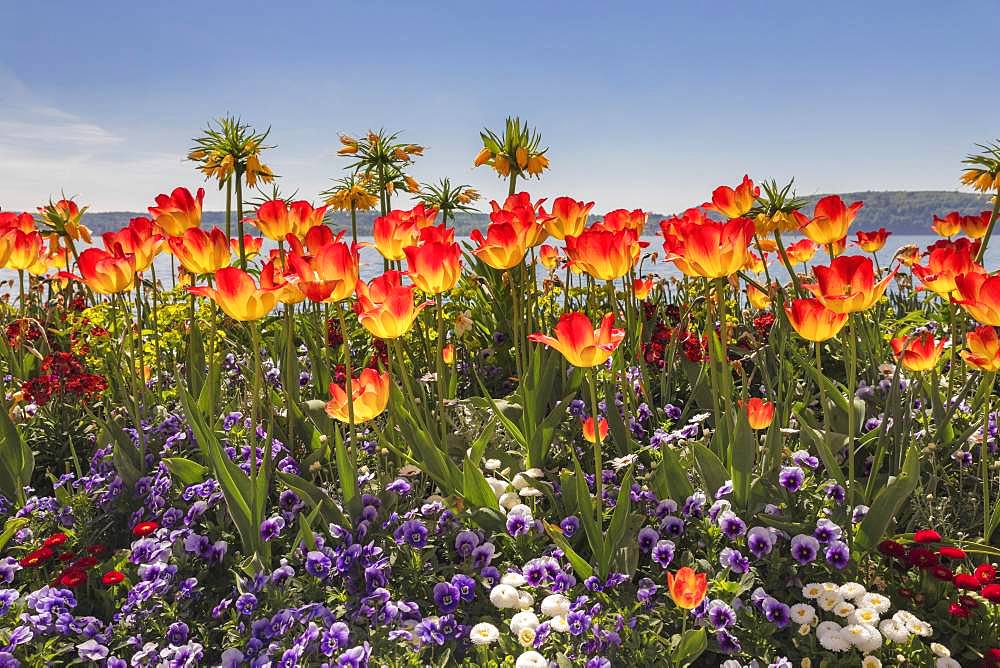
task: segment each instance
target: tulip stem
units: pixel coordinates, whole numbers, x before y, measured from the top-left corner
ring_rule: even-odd
[[[982,239],[980,247],[976,257],[976,262],[981,264],[985,255],[988,242],[991,236],[1000,211],[1000,188],[998,188],[997,193],[993,200],[995,200],[990,219],[987,229]]]
[[[336,306],[340,326],[345,364],[345,392],[347,396],[347,405],[348,411],[350,439],[353,445],[355,435],[355,419],[352,382],[353,384],[353,375],[349,337],[347,332],[346,323],[344,312],[339,303]]]
[[[435,295],[437,316],[437,336],[438,340],[436,365],[437,375],[438,403],[439,420],[441,431],[441,440],[442,448],[446,448],[448,430],[447,425],[447,417],[445,411],[445,395],[446,391],[445,368],[443,357],[444,345],[444,324],[442,295],[439,293]]]
[[[242,196],[242,184],[241,177],[238,171],[234,174],[235,178],[235,188],[237,212],[238,244],[241,270],[246,271],[246,257],[244,237],[243,203]]]
[[[774,237],[778,248],[779,254],[785,267],[788,272],[796,294],[797,299],[802,296],[802,289],[795,271],[789,259],[781,237],[780,231],[774,230]]]
[[[992,510],[990,504],[989,455],[989,422],[991,407],[991,392],[996,376],[996,372],[985,373],[984,382],[987,387],[985,394],[985,407],[983,417],[983,432],[980,447],[980,472],[982,483],[983,509],[984,521],[983,544],[990,545],[990,536],[992,532],[993,524]]]
[[[226,206],[225,217],[226,233],[227,239],[232,237],[231,223],[233,187],[232,182],[232,177],[230,176],[226,181],[227,185],[226,196]]]
[[[855,434],[857,429],[854,399],[857,383],[857,352],[855,326],[855,316],[852,312],[848,317],[848,347],[847,388],[848,421],[846,442],[848,471],[847,486],[848,510],[851,514],[849,522],[853,521],[853,507],[855,503],[855,454],[854,450]],[[853,546],[854,528],[847,532],[849,551]]]
[[[594,366],[592,370],[592,375],[590,384],[591,406],[592,411],[591,415],[594,434],[595,494],[597,505],[597,518],[603,527],[603,498],[602,451],[603,441],[599,422],[597,393],[598,367]]]
[[[826,403],[825,390],[822,381],[823,372],[822,369],[822,358],[821,349],[822,343],[817,341],[815,344],[815,362],[819,380],[818,384],[820,407],[824,429],[824,432],[829,433],[829,418]]]

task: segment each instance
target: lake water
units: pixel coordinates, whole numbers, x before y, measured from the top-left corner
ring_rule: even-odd
[[[656,261],[647,256],[643,261],[643,275],[653,274],[669,277],[681,275],[672,263],[663,261],[662,237],[648,235],[641,239],[649,244],[644,251],[644,256],[657,255]],[[883,268],[887,267],[896,251],[904,245],[913,244],[922,249],[939,238],[934,235],[891,235],[884,249],[877,254],[879,262]],[[382,257],[372,245],[361,249],[361,275],[366,282],[383,271]],[[164,286],[171,287],[171,255],[162,252],[155,261],[157,278]],[[17,293],[17,273],[3,268],[0,272],[0,294],[7,292]],[[992,271],[1000,269],[1000,242],[995,242],[988,247],[984,262],[987,269]],[[769,269],[773,279],[787,280],[787,273],[776,254],[771,254]],[[824,250],[816,254],[813,263],[826,264],[828,259]],[[277,248],[275,243],[265,240],[262,253],[266,253],[272,248]],[[850,243],[846,252],[853,254],[862,253]],[[461,244],[471,243],[467,237],[457,239]],[[371,236],[362,239],[373,244]],[[539,266],[539,274],[544,273],[544,269]],[[786,244],[791,243],[795,239],[787,239]]]

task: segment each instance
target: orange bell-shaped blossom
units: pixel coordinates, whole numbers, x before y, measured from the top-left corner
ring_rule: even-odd
[[[606,230],[617,231],[628,229],[634,231],[637,237],[641,237],[643,233],[647,220],[647,213],[639,209],[631,210],[621,209],[617,209],[606,213],[600,223],[601,227]]]
[[[569,235],[579,235],[586,226],[589,214],[594,205],[594,202],[585,203],[566,196],[553,199],[551,215],[544,224],[549,234],[557,239],[562,240]]]
[[[900,361],[904,368],[916,372],[928,371],[935,368],[941,356],[945,343],[945,339],[936,342],[932,332],[926,331],[914,336],[899,336],[892,339],[890,344],[895,355]]]
[[[970,244],[947,243],[936,247],[929,253],[927,265],[914,265],[911,270],[926,288],[946,298],[956,289],[955,279],[958,275],[978,272],[983,274],[986,270],[976,262]]]
[[[207,233],[199,228],[189,228],[182,236],[169,238],[167,243],[171,252],[177,259],[185,270],[196,275],[210,274],[230,265],[230,241],[221,229],[214,227]]]
[[[869,232],[860,231],[856,232],[856,245],[863,250],[867,252],[874,253],[882,249],[885,245],[890,234],[884,227],[877,230]]]
[[[952,301],[960,305],[976,320],[983,325],[1000,326],[1000,277],[979,272],[958,275],[955,279],[956,289],[952,296]]]
[[[598,433],[601,442],[606,441],[609,428],[607,420],[603,418],[599,419],[597,432],[595,432],[594,417],[589,417],[581,421],[582,434],[585,440],[594,444],[598,443]]]
[[[406,257],[409,277],[420,290],[429,295],[436,295],[454,289],[461,274],[461,247],[456,243],[445,243],[430,241],[419,245],[406,247],[404,251]]]
[[[304,256],[293,253],[286,255],[288,269],[295,276],[291,279],[306,297],[315,302],[338,302],[350,298],[360,277],[358,249],[340,241],[336,241],[321,247],[313,256]]]
[[[45,272],[44,263],[40,264],[44,245],[44,239],[39,231],[26,232],[13,227],[2,234],[10,250],[3,267],[10,269],[40,274]]]
[[[640,301],[647,299],[653,287],[653,280],[650,276],[644,279],[640,278],[633,279],[632,286],[635,298]]]
[[[760,195],[760,190],[746,174],[742,182],[735,188],[724,186],[717,187],[712,193],[712,201],[702,204],[702,208],[720,213],[730,219],[734,219],[742,217],[752,209],[756,197]]]
[[[541,199],[533,203],[530,196],[526,191],[509,196],[501,207],[496,201],[491,201],[492,210],[490,214],[491,223],[510,223],[517,232],[526,248],[530,248],[543,244],[549,233],[545,224],[551,217],[542,206],[545,200]]]
[[[262,289],[275,289],[275,293],[279,302],[289,305],[301,303],[306,297],[298,286],[296,281],[289,280],[290,277],[295,278],[294,273],[288,274],[284,271],[281,259],[278,255],[262,265],[259,280]]]
[[[773,420],[775,409],[775,404],[757,397],[753,397],[745,401],[740,401],[739,405],[746,413],[750,427],[756,430],[760,430],[768,428]]]
[[[240,321],[254,321],[262,318],[272,311],[277,302],[277,287],[258,287],[250,275],[237,267],[225,267],[215,273],[216,287],[200,286],[187,288],[188,293],[209,297],[232,319]]]
[[[374,336],[383,339],[393,339],[401,337],[409,331],[420,312],[433,302],[426,301],[418,305],[414,304],[414,285],[404,286],[401,281],[403,272],[389,271],[367,283],[358,281],[356,288],[357,299],[354,306],[360,324]]]
[[[995,373],[1000,371],[1000,340],[994,327],[986,325],[981,325],[968,333],[966,337],[967,349],[959,352],[966,363],[975,368],[988,373]]]
[[[943,237],[948,238],[953,236],[959,232],[961,228],[962,218],[961,214],[956,210],[945,215],[943,218],[936,215],[935,214],[931,228],[935,233]]]
[[[815,243],[809,239],[802,239],[786,247],[786,254],[790,263],[794,264],[799,263],[808,263],[814,257],[817,248]]]
[[[156,230],[151,220],[144,217],[137,217],[131,219],[127,226],[116,232],[105,232],[102,236],[102,240],[106,249],[111,250],[118,246],[122,249],[122,254],[133,254],[135,261],[135,270],[140,273],[147,270],[164,246],[164,239]]]
[[[354,424],[367,422],[381,415],[387,407],[390,391],[390,377],[388,373],[380,372],[372,368],[364,368],[357,378],[351,378],[351,406],[349,406],[347,390],[336,382],[329,385],[330,398],[325,407],[326,413],[331,417],[343,423],[349,423],[352,408]]]
[[[847,322],[849,314],[835,312],[828,309],[817,299],[808,298],[792,300],[790,304],[786,304],[785,311],[792,326],[801,337],[812,342],[820,342],[830,339],[837,335]]]
[[[667,583],[670,596],[678,607],[689,610],[693,609],[699,605],[705,597],[707,592],[707,575],[703,573],[698,573],[689,567],[683,567],[675,573],[667,572]]]
[[[161,194],[156,197],[156,206],[148,208],[154,222],[163,234],[167,236],[180,236],[188,229],[201,226],[202,206],[205,192],[203,188],[198,188],[196,196],[192,196],[187,188],[179,187],[174,189],[170,195]]]
[[[244,234],[243,239],[244,254],[246,259],[251,259],[260,254],[263,242],[263,237],[257,237],[250,234]],[[233,253],[238,255],[240,246],[238,237],[228,240]]]
[[[894,269],[882,281],[876,282],[872,261],[866,256],[840,256],[832,260],[829,266],[814,266],[815,283],[801,286],[810,291],[828,310],[848,314],[866,310],[875,304],[883,295],[898,268]]]
[[[606,230],[595,224],[577,236],[566,236],[566,252],[570,262],[594,278],[606,281],[618,279],[625,275],[635,266],[641,253],[636,232],[628,229],[617,231]]]
[[[522,237],[512,223],[491,223],[487,228],[487,233],[485,239],[480,230],[473,230],[469,238],[478,245],[472,252],[480,259],[492,268],[500,270],[510,269],[521,263],[526,253],[527,248]]]
[[[666,260],[673,262],[685,275],[708,278],[720,278],[729,276],[741,270],[750,258],[749,246],[756,231],[753,221],[743,218],[736,218],[723,223],[710,220],[689,210],[680,217],[666,220],[661,222]]]
[[[862,208],[863,203],[859,201],[847,206],[838,195],[829,195],[819,200],[815,207],[812,219],[802,228],[802,232],[815,243],[823,245],[831,244],[840,240],[847,236],[849,228],[857,213]]]
[[[980,239],[984,237],[989,227],[992,211],[986,210],[977,215],[969,215],[961,217],[961,228],[964,234],[972,239]]]
[[[553,330],[555,337],[535,333],[528,336],[529,341],[542,343],[559,351],[572,366],[583,368],[588,368],[605,363],[624,338],[624,330],[614,328],[614,313],[609,313],[604,316],[599,327],[595,330],[588,316],[581,312],[569,312],[563,314]]]
[[[109,295],[128,291],[133,288],[136,274],[134,259],[132,255],[122,253],[120,246],[116,246],[110,251],[97,248],[89,248],[80,253],[77,262],[79,276],[66,272],[60,272],[59,276],[84,282],[94,293]]]

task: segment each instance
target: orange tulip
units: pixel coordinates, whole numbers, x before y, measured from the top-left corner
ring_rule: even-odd
[[[338,302],[349,298],[353,293],[360,276],[358,249],[338,240],[324,246],[312,256],[305,256],[294,253],[286,255],[288,268],[294,276],[293,281],[300,291],[313,302]]]
[[[773,420],[775,409],[774,403],[756,397],[752,397],[746,401],[739,401],[740,408],[746,411],[749,424],[752,429],[759,430],[768,428]]]
[[[912,272],[923,284],[926,288],[944,297],[948,297],[956,288],[955,280],[958,275],[977,272],[982,273],[986,271],[975,262],[970,243],[960,244],[948,243],[937,247],[929,253],[927,265],[913,265]]]
[[[830,244],[838,241],[846,237],[850,226],[863,203],[859,201],[847,206],[838,195],[829,195],[819,200],[816,205],[812,219],[801,229],[805,235],[818,244]]]
[[[306,247],[310,253],[315,254],[323,247],[331,243],[340,242],[345,235],[345,231],[341,231],[336,234],[326,225],[320,225],[312,227],[304,236],[303,239]],[[300,250],[295,251],[301,255],[301,244],[296,236],[289,236],[285,238],[291,248]]]
[[[256,257],[261,251],[263,241],[263,237],[256,237],[249,234],[244,234],[243,241],[244,251],[246,259],[250,259]],[[239,238],[233,238],[229,240],[230,246],[235,254],[239,253]]]
[[[961,217],[961,229],[967,236],[973,239],[980,239],[984,237],[988,229],[992,211],[986,210],[977,215],[969,215]]]
[[[414,304],[414,286],[405,286],[401,284],[402,272],[396,271],[388,271],[366,284],[360,281],[356,285],[357,301],[354,307],[361,325],[377,338],[386,339],[394,339],[402,336],[409,331],[420,312],[433,302],[426,301],[418,305]]]
[[[202,214],[202,204],[205,192],[203,188],[198,189],[196,197],[192,195],[187,188],[179,187],[173,190],[171,195],[161,194],[156,197],[156,206],[147,208],[157,226],[165,236],[181,236],[187,229],[200,226]]]
[[[544,199],[533,203],[528,192],[522,192],[510,196],[506,199],[502,207],[495,201],[491,201],[492,210],[490,214],[491,223],[508,223],[512,225],[526,248],[531,248],[539,245],[544,242],[548,235],[546,224],[551,217],[542,206]]]
[[[472,252],[489,266],[499,270],[511,269],[521,263],[527,250],[524,240],[511,223],[491,223],[487,229],[487,234],[485,238],[479,230],[473,230],[469,238],[479,246]]]
[[[105,248],[111,251],[117,246],[121,248],[122,254],[130,254],[134,256],[135,271],[140,273],[148,269],[156,256],[160,253],[164,243],[163,237],[155,231],[152,221],[144,217],[137,217],[131,219],[128,225],[117,232],[105,232],[102,237]]]
[[[359,424],[372,420],[384,412],[387,406],[390,392],[390,378],[388,373],[380,372],[372,368],[364,368],[357,378],[351,378],[351,394],[354,423]],[[350,423],[350,412],[347,393],[345,388],[335,383],[331,383],[329,389],[331,397],[325,407],[326,413],[331,417],[341,422]]]
[[[83,212],[73,200],[61,199],[52,206],[52,210],[60,221],[66,233],[71,239],[80,240],[88,244],[92,241],[91,233],[90,229],[81,223]]]
[[[20,229],[12,228],[3,233],[7,245],[10,249],[4,264],[5,268],[22,271],[26,270],[36,274],[40,274],[46,271],[42,257],[44,241],[39,231],[25,232]]]
[[[182,236],[168,238],[168,245],[171,252],[177,259],[185,270],[193,274],[200,275],[213,273],[230,265],[230,244],[225,234],[221,229],[214,227],[207,233],[199,228],[188,228]]]
[[[614,231],[629,229],[635,232],[637,237],[641,236],[644,230],[647,220],[647,214],[640,209],[632,210],[620,209],[616,209],[605,214],[599,225],[604,229]]]
[[[423,243],[418,246],[411,246],[404,248],[410,278],[419,289],[429,295],[435,295],[454,289],[461,274],[461,247],[456,243],[443,243],[432,241]]]
[[[952,300],[962,306],[972,317],[983,325],[1000,326],[1000,276],[994,276],[979,272],[958,275],[955,280],[956,291],[952,296]]]
[[[898,269],[894,269],[882,280],[876,283],[872,261],[865,256],[841,256],[832,260],[830,265],[814,267],[816,283],[801,286],[811,292],[827,309],[840,313],[852,313],[866,310],[876,303],[883,295],[889,283]]]
[[[778,247],[776,241],[770,238],[759,238],[756,242],[755,246],[759,246],[759,249],[765,253],[778,252]],[[807,238],[805,241],[811,243]]]
[[[856,232],[857,242],[858,247],[867,252],[873,253],[879,251],[885,246],[887,239],[890,234],[885,228],[881,228],[875,231],[869,232],[860,231]]]
[[[0,212],[0,233],[13,229],[18,229],[25,233],[30,233],[37,230],[35,219],[30,213],[26,212],[19,213],[9,212]]]
[[[441,353],[443,362],[447,365],[453,365],[455,361],[455,352],[454,345],[449,343],[443,346]]]
[[[903,264],[909,267],[912,267],[920,262],[921,253],[918,247],[912,244],[908,244],[897,250],[894,258],[899,260]]]
[[[642,301],[648,298],[653,286],[653,278],[647,278],[645,279],[637,278],[633,280],[633,292],[637,300]]]
[[[593,416],[582,420],[582,432],[584,439],[593,444],[598,444],[598,434],[595,432]],[[607,420],[600,417],[598,424],[599,437],[601,442],[606,441],[609,428]]]
[[[786,254],[790,263],[794,264],[799,263],[808,263],[814,257],[816,250],[816,245],[811,239],[803,239],[790,245],[786,249]]]
[[[724,223],[712,221],[689,211],[679,217],[661,221],[661,230],[664,237],[664,247],[668,260],[673,262],[685,275],[698,277],[717,278],[729,276],[741,270],[750,258],[749,244],[753,238],[755,229],[753,221],[743,218],[736,218]]]
[[[432,242],[444,244],[450,244],[455,243],[455,230],[444,224],[437,226],[428,226],[420,229],[419,243],[430,243]]]
[[[847,242],[847,238],[846,236],[832,243],[827,246],[827,250],[831,257],[836,257],[842,254],[846,248]]]
[[[266,316],[273,309],[277,302],[277,287],[258,287],[250,275],[237,267],[225,267],[215,273],[216,287],[200,286],[187,288],[188,293],[209,297],[232,319],[240,321],[254,321]]]
[[[262,289],[274,289],[279,302],[290,305],[301,303],[306,298],[304,294],[295,282],[289,280],[294,274],[288,274],[284,271],[280,256],[267,261],[261,268],[260,275],[260,285]]]
[[[601,280],[614,280],[623,276],[629,272],[638,260],[640,253],[640,248],[636,234],[633,230],[609,231],[595,225],[576,236],[567,236],[565,240],[567,256],[572,263],[594,278]]]
[[[560,258],[558,250],[554,247],[544,243],[539,249],[539,259],[543,266],[550,271],[554,270],[558,266]]]
[[[671,597],[677,606],[689,610],[698,606],[705,597],[707,590],[707,575],[703,573],[697,573],[689,567],[683,567],[675,573],[667,572],[667,584]]]
[[[735,219],[744,216],[753,206],[755,199],[760,193],[760,188],[755,186],[746,174],[742,182],[735,189],[728,186],[720,186],[713,191],[712,201],[703,204],[702,208],[720,213],[730,219]]]
[[[401,211],[392,211],[388,215],[377,217],[373,225],[373,233],[376,249],[388,260],[401,260],[405,258],[405,248],[416,244],[419,238],[420,231],[415,220],[407,216]]]
[[[961,350],[960,354],[965,362],[975,368],[990,373],[1000,372],[1000,340],[994,327],[985,325],[981,325],[968,333],[966,338],[967,350]]]
[[[760,290],[753,285],[748,283],[746,287],[747,298],[750,304],[757,310],[764,310],[770,307],[772,301],[769,294]]]
[[[944,347],[945,339],[936,342],[932,332],[926,331],[914,337],[900,336],[893,338],[890,343],[895,355],[901,362],[904,368],[914,372],[928,371],[936,367]]]
[[[961,227],[962,217],[958,211],[952,211],[942,218],[935,215],[931,229],[940,236],[948,238],[958,233]]]
[[[794,299],[789,306],[785,306],[785,310],[789,320],[796,332],[805,339],[814,342],[821,342],[836,336],[845,325],[849,316],[847,313],[840,313],[828,310],[819,300],[811,298],[807,299]]]
[[[538,333],[530,334],[528,339],[554,348],[560,352],[571,365],[582,368],[592,367],[605,363],[624,338],[624,330],[613,328],[615,314],[609,313],[605,315],[599,327],[595,330],[588,316],[580,312],[569,312],[563,314],[554,329],[555,338]]]
[[[549,234],[557,239],[562,240],[569,235],[575,236],[580,234],[586,226],[589,214],[594,205],[594,202],[585,203],[569,197],[557,197],[552,204],[551,217],[546,220],[545,226]]]
[[[748,258],[743,268],[753,273],[759,273],[763,272],[767,263],[767,257],[761,258],[751,251],[748,254]]]
[[[133,288],[136,274],[133,256],[122,252],[120,246],[115,246],[112,252],[97,248],[89,248],[80,253],[77,263],[81,276],[66,272],[59,272],[60,278],[68,278],[84,282],[94,293],[109,295],[128,291]]]

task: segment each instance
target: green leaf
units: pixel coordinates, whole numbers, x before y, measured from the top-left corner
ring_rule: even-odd
[[[733,483],[735,500],[739,508],[747,509],[749,500],[751,483],[755,464],[758,445],[758,440],[755,431],[750,427],[745,410],[738,410],[734,434],[730,448],[730,472]]]
[[[476,507],[490,508],[496,510],[500,508],[497,498],[479,467],[470,457],[466,457],[463,468],[463,496],[467,502]]]
[[[2,550],[10,539],[16,532],[29,523],[29,519],[25,517],[11,517],[6,520],[2,533],[0,533],[0,550]]]
[[[334,449],[336,464],[345,506],[351,508],[358,496],[357,473],[355,462],[349,455],[340,430],[336,429],[334,433]]]
[[[209,468],[186,457],[167,457],[162,460],[170,472],[182,485],[187,486],[198,484],[204,480]]]
[[[570,545],[568,541],[558,526],[543,522],[544,527],[551,540],[561,549],[570,563],[578,577],[583,580],[593,575],[593,567],[575,551]]]
[[[900,474],[879,491],[876,495],[867,514],[861,523],[855,544],[863,550],[870,551],[881,541],[894,517],[908,497],[913,493],[919,480],[919,450],[915,444],[911,444],[907,451]]]
[[[622,481],[616,503],[605,539],[601,562],[601,577],[606,578],[610,570],[611,559],[621,545],[626,529],[626,525],[631,509],[631,491],[634,463],[627,472]]]
[[[728,479],[728,473],[718,456],[702,443],[692,443],[690,447],[694,455],[703,479],[706,493],[710,495],[715,493]]]
[[[592,553],[595,559],[600,563],[604,550],[604,540],[602,529],[597,523],[601,518],[595,519],[592,498],[582,468],[574,456],[575,471],[574,482],[577,510],[581,518]]]
[[[679,642],[672,655],[672,664],[678,668],[683,668],[692,664],[707,648],[707,636],[704,628],[697,629],[689,629],[682,635]]]
[[[693,494],[694,490],[687,476],[687,470],[681,465],[679,455],[666,444],[661,447],[662,457],[661,462],[654,473],[651,483],[653,489],[660,500],[668,498],[682,501]]]

